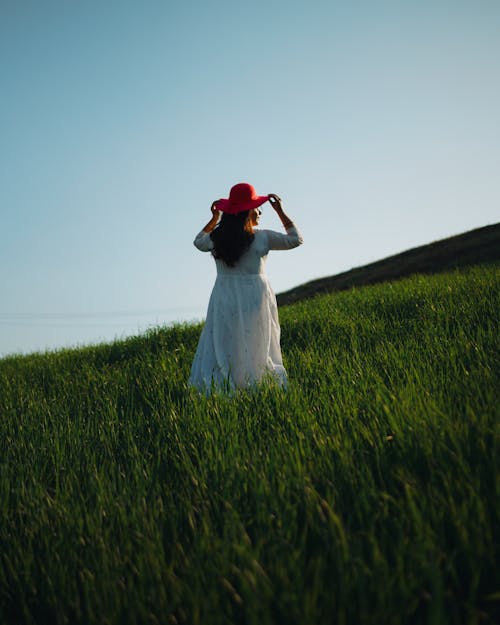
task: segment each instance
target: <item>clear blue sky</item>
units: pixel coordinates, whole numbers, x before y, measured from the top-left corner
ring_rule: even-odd
[[[194,248],[191,240],[209,218],[209,206],[236,182],[249,181],[262,193],[277,192],[304,234],[305,245],[291,252],[270,254],[267,270],[276,293],[320,276],[330,275],[433,240],[499,221],[500,209],[500,3],[496,0],[352,0],[255,1],[189,0],[100,1],[0,0],[0,355],[97,342],[140,332],[152,325],[203,317],[215,275],[214,261]],[[262,227],[281,227],[267,204]]]

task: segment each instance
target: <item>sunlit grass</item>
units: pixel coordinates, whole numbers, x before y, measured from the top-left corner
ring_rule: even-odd
[[[268,386],[235,395],[203,397],[187,388],[187,380],[201,326],[176,326],[114,344],[0,360],[0,623],[282,623],[286,624],[359,623],[494,623],[500,616],[499,530],[500,518],[499,337],[500,271],[489,265],[451,274],[411,279],[318,298],[280,310],[283,353],[291,381],[288,393]]]

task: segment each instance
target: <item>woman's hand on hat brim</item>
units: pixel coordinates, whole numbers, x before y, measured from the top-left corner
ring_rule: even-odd
[[[282,211],[281,198],[275,194],[269,194],[269,201],[274,210],[278,212]]]

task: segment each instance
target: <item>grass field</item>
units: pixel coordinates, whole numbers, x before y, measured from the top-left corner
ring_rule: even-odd
[[[269,386],[231,396],[200,397],[185,386],[201,326],[177,326],[113,344],[0,360],[0,623],[164,623],[285,625],[446,623],[491,624],[500,621],[500,380],[498,318],[500,307],[500,266],[490,265],[431,277],[420,277],[321,297],[281,309],[283,355],[291,381],[288,393]]]

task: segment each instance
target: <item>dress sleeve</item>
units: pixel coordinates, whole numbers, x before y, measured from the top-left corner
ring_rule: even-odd
[[[288,250],[299,246],[304,242],[301,234],[294,224],[293,224],[286,229],[286,234],[285,234],[270,230],[267,231],[268,244],[269,250]]]
[[[209,233],[202,230],[196,236],[194,242],[195,247],[201,251],[205,252],[213,250],[213,243]]]

